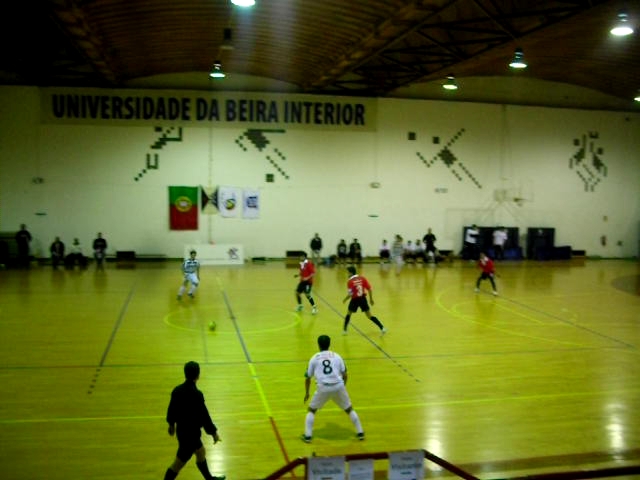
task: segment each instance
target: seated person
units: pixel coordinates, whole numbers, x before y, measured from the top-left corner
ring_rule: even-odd
[[[384,240],[383,240],[379,250],[380,264],[386,263],[390,263],[390,248],[386,239]]]
[[[348,252],[348,247],[344,239],[341,239],[338,245],[337,246],[337,252],[336,259],[338,264],[340,264],[345,265]]]
[[[426,263],[425,255],[425,251],[423,243],[420,239],[416,239],[415,243],[414,244],[414,260],[416,261],[421,260]]]
[[[352,242],[349,246],[349,257],[352,263],[361,264],[362,260],[362,255],[361,246],[357,238],[354,238]]]
[[[88,262],[86,257],[83,254],[82,247],[80,243],[78,238],[74,238],[73,242],[70,247],[70,252],[67,256],[65,260],[65,266],[72,269],[77,263],[81,268],[85,268]]]
[[[412,241],[410,240],[409,239],[404,247],[404,252],[403,256],[405,262],[414,262],[415,260],[415,246],[414,246]]]
[[[50,246],[50,250],[53,268],[56,269],[61,262],[64,262],[65,245],[60,239],[59,237],[56,237],[54,241]]]

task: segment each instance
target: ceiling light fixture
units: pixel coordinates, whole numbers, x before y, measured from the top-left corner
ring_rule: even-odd
[[[512,60],[509,64],[510,67],[516,69],[522,69],[527,68],[527,64],[524,59],[524,54],[522,48],[519,47],[515,49],[514,56]]]
[[[213,65],[212,69],[209,75],[210,77],[215,79],[224,78],[226,76],[222,68],[221,62],[218,60],[216,60]]]
[[[242,7],[250,7],[254,5],[255,5],[255,0],[231,0],[231,3],[237,6]]]
[[[635,32],[632,27],[628,21],[628,14],[624,11],[620,11],[618,14],[618,20],[616,24],[610,31],[611,34],[617,36],[625,36],[630,35]]]
[[[447,90],[457,90],[458,88],[455,78],[452,74],[447,75],[447,80],[442,86],[443,88]]]

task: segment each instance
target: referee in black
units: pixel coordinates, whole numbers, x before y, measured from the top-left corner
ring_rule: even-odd
[[[206,480],[225,480],[226,476],[212,476],[207,465],[205,448],[201,440],[201,428],[204,428],[205,432],[213,437],[214,444],[220,441],[217,429],[211,418],[206,406],[203,393],[197,389],[196,384],[200,374],[200,365],[194,361],[188,361],[184,367],[185,382],[175,387],[172,392],[166,418],[169,425],[168,432],[172,437],[176,432],[179,445],[175,460],[165,473],[164,480],[174,480],[182,468],[195,452],[196,458],[196,464],[201,473]]]

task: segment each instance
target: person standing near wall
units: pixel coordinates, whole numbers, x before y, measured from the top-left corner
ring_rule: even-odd
[[[32,241],[32,237],[30,233],[27,229],[25,224],[21,224],[20,230],[16,233],[15,238],[17,244],[18,262],[18,266],[25,268],[29,268],[30,264],[30,242]]]
[[[174,480],[180,471],[195,453],[196,457],[196,466],[206,480],[225,480],[225,476],[212,476],[208,468],[206,457],[206,451],[201,439],[201,429],[204,428],[205,432],[213,437],[214,445],[220,441],[217,428],[213,422],[206,406],[203,393],[197,388],[196,384],[200,376],[200,365],[193,360],[185,364],[184,369],[185,381],[173,389],[167,412],[166,419],[169,425],[168,432],[170,436],[177,434],[178,448],[174,461],[165,473],[164,480]]]
[[[96,268],[102,270],[104,269],[104,260],[106,255],[107,245],[107,241],[103,238],[102,233],[98,232],[96,240],[95,238],[93,242],[94,257],[96,261]]]
[[[474,260],[478,259],[477,245],[478,243],[479,231],[476,225],[474,224],[466,230],[464,241],[463,254],[463,259]]]
[[[321,259],[321,251],[323,247],[323,243],[318,233],[315,233],[315,236],[311,239],[310,244],[311,254],[312,256],[312,260],[315,265],[320,265]]]
[[[425,246],[425,262],[429,261],[433,261],[434,264],[436,264],[436,246],[435,248],[436,236],[432,232],[432,228],[428,228],[427,232],[423,238],[423,242]]]
[[[494,258],[497,260],[504,260],[504,247],[508,238],[507,230],[503,227],[497,227],[493,232],[493,236]]]
[[[346,388],[347,378],[347,368],[341,356],[335,352],[329,350],[330,344],[330,337],[326,335],[320,335],[317,340],[320,351],[310,358],[305,375],[305,391],[304,402],[306,403],[309,398],[311,379],[315,377],[317,387],[309,406],[305,420],[304,433],[300,438],[306,443],[310,443],[312,439],[314,421],[316,412],[325,405],[328,400],[333,400],[348,415],[356,430],[356,435],[359,440],[365,440],[365,435],[358,415],[353,408]]]

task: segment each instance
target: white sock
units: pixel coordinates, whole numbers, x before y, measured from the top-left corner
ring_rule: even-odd
[[[181,296],[184,294],[185,288],[184,286],[181,286],[178,292],[178,295]]]
[[[312,436],[313,427],[315,418],[315,414],[311,412],[308,412],[305,419],[305,436],[310,437]]]
[[[350,419],[354,425],[357,433],[363,433],[363,429],[358,415],[355,411],[356,410],[350,410],[352,411],[348,414]]]

